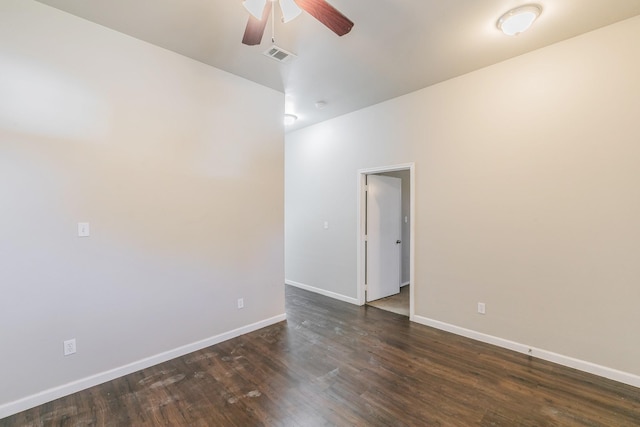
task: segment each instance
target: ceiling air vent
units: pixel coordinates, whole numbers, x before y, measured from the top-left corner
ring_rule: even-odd
[[[273,45],[267,50],[262,54],[282,63],[287,63],[292,59],[296,57],[296,55],[281,48],[275,45]]]

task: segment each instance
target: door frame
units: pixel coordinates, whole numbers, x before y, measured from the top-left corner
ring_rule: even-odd
[[[357,216],[357,299],[359,305],[365,305],[365,279],[366,275],[365,238],[366,208],[366,176],[388,172],[410,170],[410,210],[409,214],[410,234],[410,315],[410,320],[414,320],[415,309],[414,305],[415,281],[415,259],[414,255],[415,249],[415,163],[409,163],[362,169],[357,170],[357,193],[358,195]]]

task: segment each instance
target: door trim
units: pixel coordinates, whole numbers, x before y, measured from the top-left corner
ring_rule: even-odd
[[[414,302],[414,298],[416,285],[415,278],[415,258],[414,254],[415,250],[415,162],[402,164],[363,169],[357,170],[357,195],[358,193],[357,218],[357,295],[358,305],[365,305],[365,289],[366,263],[364,247],[366,212],[366,199],[365,184],[367,175],[404,170],[410,170],[410,278],[410,320],[414,320],[415,311]]]

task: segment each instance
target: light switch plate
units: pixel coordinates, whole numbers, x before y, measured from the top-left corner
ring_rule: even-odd
[[[478,302],[478,310],[477,310],[479,314],[486,314],[486,308],[485,303],[482,302]]]

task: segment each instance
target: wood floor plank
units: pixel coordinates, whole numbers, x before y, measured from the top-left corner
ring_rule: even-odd
[[[0,427],[99,426],[412,426],[640,426],[640,389],[629,386],[410,322],[406,317],[370,307],[359,307],[287,286],[287,321],[242,336],[57,400],[1,420]]]

